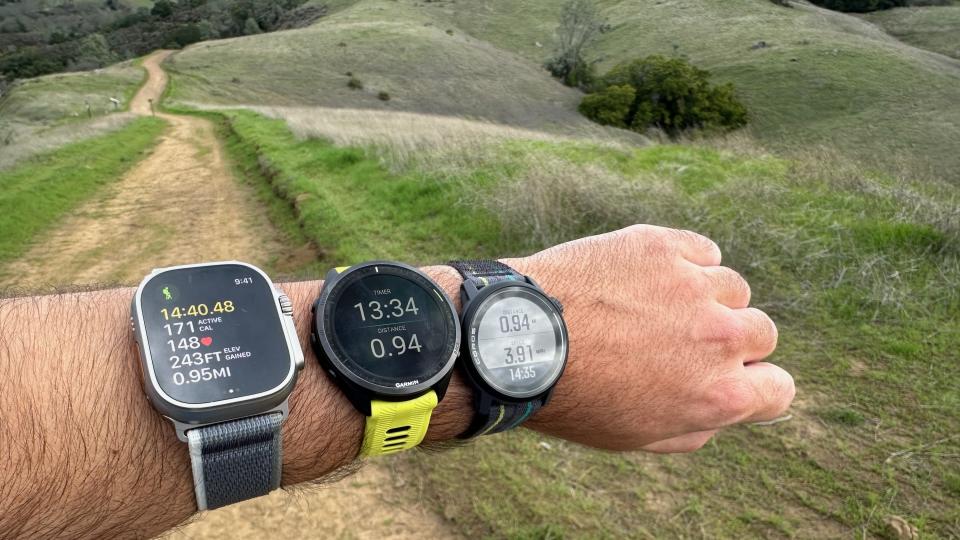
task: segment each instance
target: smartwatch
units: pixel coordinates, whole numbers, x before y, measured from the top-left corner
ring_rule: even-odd
[[[474,418],[466,431],[458,436],[463,439],[505,431],[520,425],[535,412],[546,405],[556,384],[564,370],[568,355],[568,333],[562,314],[562,306],[558,300],[549,296],[528,276],[521,275],[508,266],[497,261],[455,261],[450,263],[464,278],[461,290],[464,359],[461,363],[469,385],[474,389]]]
[[[367,417],[361,452],[363,457],[400,452],[418,445],[426,433],[432,412],[445,393],[459,352],[460,332],[456,311],[450,299],[434,281],[415,268],[396,262],[377,261],[330,270],[315,306],[311,341],[321,365],[358,411]]]
[[[139,348],[144,388],[153,406],[173,423],[177,436],[189,446],[197,505],[200,510],[213,509],[265,494],[279,486],[281,470],[281,425],[288,414],[287,399],[305,362],[293,323],[291,302],[263,271],[250,264],[232,261],[156,269],[144,278],[137,289],[132,305],[131,323]]]

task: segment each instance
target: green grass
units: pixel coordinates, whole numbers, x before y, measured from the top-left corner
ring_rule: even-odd
[[[950,185],[897,179],[821,155],[790,161],[752,151],[744,140],[732,145],[737,151],[690,145],[672,145],[641,148],[605,147],[589,142],[505,141],[466,166],[436,174],[446,159],[442,152],[392,175],[374,159],[376,150],[334,147],[325,141],[295,139],[282,123],[247,112],[225,113],[240,143],[253,150],[273,189],[293,205],[302,228],[325,252],[330,265],[382,257],[425,263],[470,254],[489,256],[535,249],[537,242],[508,231],[523,228],[516,207],[551,225],[542,242],[556,241],[641,220],[697,230],[714,238],[725,249],[725,263],[745,274],[754,288],[754,304],[771,313],[781,329],[781,344],[774,360],[795,375],[799,390],[792,420],[771,426],[740,427],[726,431],[696,454],[668,457],[600,452],[522,431],[483,440],[472,446],[446,452],[396,456],[407,497],[427,501],[466,535],[502,538],[614,537],[816,537],[883,536],[888,515],[903,516],[929,538],[948,537],[960,530],[956,457],[960,448],[960,375],[956,368],[956,343],[960,342],[960,237],[956,213],[960,192]],[[553,216],[528,204],[545,174],[555,196],[577,195]],[[584,188],[585,170],[593,175]]]
[[[0,237],[0,263],[8,262],[23,253],[38,235],[104,186],[117,179],[139,159],[155,142],[165,125],[164,121],[154,118],[141,118],[112,133],[65,146],[57,150],[28,158],[10,170],[0,171],[0,230],[5,231]]]
[[[226,112],[225,116],[237,138],[238,152],[256,156],[260,173],[270,181],[274,191],[284,197],[293,208],[304,233],[321,248],[321,263],[332,266],[379,258],[405,260],[413,263],[432,262],[473,254],[493,255],[504,248],[497,221],[485,211],[463,212],[457,205],[459,197],[457,186],[414,174],[392,175],[362,148],[340,148],[319,140],[297,140],[280,120],[268,120],[250,112]]]
[[[937,6],[890,9],[862,15],[865,19],[879,26],[888,33],[906,43],[955,58],[960,60],[960,4],[948,6]]]

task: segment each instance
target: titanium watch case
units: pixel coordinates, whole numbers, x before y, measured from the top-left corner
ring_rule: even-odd
[[[461,302],[464,307],[461,322],[462,330],[469,335],[461,344],[464,359],[460,365],[471,386],[481,391],[474,392],[474,399],[476,410],[487,411],[498,402],[513,404],[523,404],[531,401],[542,400],[541,408],[548,403],[559,380],[563,375],[569,356],[569,338],[566,325],[562,316],[563,307],[559,300],[547,294],[531,277],[523,275],[523,281],[499,281],[478,289],[473,280],[465,279],[461,286]],[[560,316],[555,317],[559,321],[564,354],[563,363],[549,387],[544,391],[527,396],[510,396],[493,387],[482,375],[475,363],[483,361],[472,354],[472,337],[471,324],[478,311],[487,299],[498,292],[510,288],[520,288],[525,289],[543,298],[548,305],[552,305]]]
[[[396,401],[405,401],[419,397],[432,390],[436,392],[438,402],[442,400],[449,385],[460,350],[461,331],[456,309],[452,301],[439,285],[419,270],[406,264],[390,261],[372,261],[351,266],[342,272],[332,269],[327,273],[321,294],[312,307],[313,321],[310,339],[311,344],[322,367],[341,389],[357,410],[366,416],[371,416],[371,400]],[[433,376],[417,384],[399,387],[379,385],[366,380],[349,370],[333,349],[330,342],[334,338],[331,320],[331,314],[336,305],[328,301],[333,292],[350,277],[371,267],[395,267],[408,272],[394,274],[403,277],[413,277],[405,274],[411,273],[417,277],[421,285],[436,292],[449,312],[450,322],[455,331],[451,352],[442,369]]]
[[[131,306],[131,324],[140,354],[141,377],[146,392],[153,406],[165,417],[173,423],[178,437],[182,442],[188,442],[186,431],[208,425],[275,412],[280,412],[284,421],[288,415],[288,397],[294,387],[299,371],[303,369],[305,362],[293,319],[292,304],[284,292],[258,267],[240,261],[221,261],[217,262],[166,267],[154,269],[139,284]],[[223,265],[237,265],[251,269],[264,279],[270,287],[275,303],[276,311],[263,314],[268,317],[272,312],[279,318],[289,356],[290,368],[282,383],[273,389],[250,396],[234,398],[203,404],[191,404],[178,401],[167,395],[160,387],[155,375],[149,346],[145,343],[146,330],[143,322],[141,300],[141,293],[148,282],[169,271],[208,267]]]

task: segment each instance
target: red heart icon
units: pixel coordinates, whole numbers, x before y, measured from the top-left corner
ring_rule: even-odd
[[[211,345],[213,341],[212,337],[206,336],[207,337],[203,337],[200,339],[200,343],[205,346],[209,346]]]

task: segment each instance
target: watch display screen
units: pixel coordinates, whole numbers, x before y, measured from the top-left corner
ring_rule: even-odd
[[[544,391],[554,384],[562,371],[566,358],[566,337],[557,308],[547,299],[532,290],[522,287],[508,287],[499,290],[484,299],[471,323],[470,334],[471,355],[475,367],[486,382],[496,390],[510,397],[531,397]]]
[[[141,289],[140,306],[153,373],[162,392],[174,400],[191,404],[202,404],[231,399],[242,399],[272,390],[283,384],[294,368],[279,315],[276,298],[270,282],[253,268],[237,264],[225,264],[164,271],[151,278]]]
[[[448,363],[456,347],[456,319],[445,297],[426,279],[407,269],[383,265],[356,270],[357,275],[345,277],[346,281],[337,285],[339,291],[328,301],[333,304],[330,322],[335,346],[343,363],[358,376],[377,385],[399,388],[424,382],[439,373]]]

